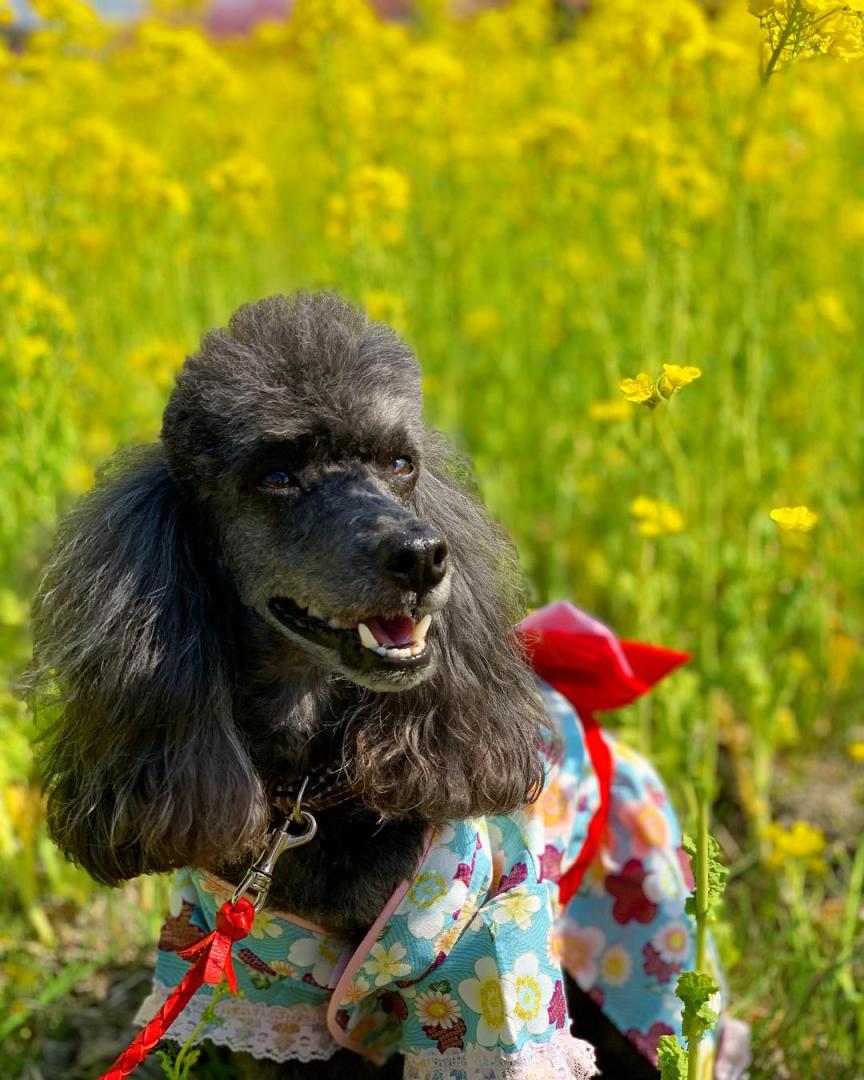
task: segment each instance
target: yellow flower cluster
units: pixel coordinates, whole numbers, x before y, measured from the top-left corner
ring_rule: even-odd
[[[816,873],[825,873],[826,863],[823,854],[827,846],[825,836],[821,829],[802,820],[797,820],[791,827],[786,828],[776,823],[770,823],[763,829],[763,835],[768,845],[767,859],[769,866],[779,869],[785,869],[789,863],[798,863]]]
[[[845,61],[864,57],[864,4],[857,0],[750,0],[749,11],[758,17],[766,36],[764,51],[764,78],[770,77],[773,71],[799,56],[827,54]]]
[[[682,532],[685,526],[685,520],[680,510],[669,503],[644,496],[639,496],[630,503],[630,512],[635,520],[639,534],[648,538],[652,538]]]
[[[702,376],[702,372],[698,367],[663,363],[663,374],[655,382],[648,373],[640,373],[634,378],[625,378],[620,381],[619,388],[627,401],[643,405],[653,409],[664,400],[667,400],[686,386]]]
[[[772,509],[769,516],[783,531],[808,532],[812,530],[818,522],[820,516],[802,505],[795,507],[784,507]]]

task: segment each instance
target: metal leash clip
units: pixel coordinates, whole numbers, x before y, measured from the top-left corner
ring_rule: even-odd
[[[236,904],[240,897],[247,897],[252,903],[256,913],[262,909],[267,899],[272,882],[273,869],[280,856],[287,850],[305,845],[313,839],[317,832],[317,821],[311,813],[301,808],[301,802],[308,780],[308,776],[302,785],[292,812],[286,816],[284,821],[269,832],[262,852],[249,869],[233,894],[232,903]],[[297,834],[290,832],[291,827],[302,823],[306,825],[304,832]]]

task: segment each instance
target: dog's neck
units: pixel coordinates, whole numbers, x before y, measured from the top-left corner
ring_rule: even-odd
[[[235,716],[261,780],[267,788],[329,762],[338,765],[341,757],[347,717],[356,709],[359,691],[345,680],[311,666],[303,651],[272,629],[249,608],[238,610],[233,629],[237,667],[235,682]],[[319,833],[310,845],[290,851],[279,862],[269,905],[313,920],[336,931],[359,936],[372,923],[399,882],[414,875],[427,826],[422,820],[385,823],[355,800],[317,814]],[[236,882],[247,868],[243,865],[213,868]]]

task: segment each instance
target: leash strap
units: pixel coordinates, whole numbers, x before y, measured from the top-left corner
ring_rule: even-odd
[[[236,901],[226,901],[216,915],[216,929],[200,941],[179,952],[181,958],[194,961],[193,965],[175,988],[157,1013],[99,1080],[122,1080],[133,1072],[155,1048],[195,993],[205,983],[217,986],[225,977],[232,993],[237,993],[237,985],[232,960],[232,947],[234,942],[244,939],[251,929],[255,916],[255,906],[244,895]]]

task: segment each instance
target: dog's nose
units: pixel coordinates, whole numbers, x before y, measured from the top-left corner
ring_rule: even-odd
[[[379,556],[383,573],[404,589],[408,589],[420,595],[437,585],[446,575],[448,564],[448,548],[445,539],[431,529],[418,533],[401,533],[386,537],[379,549]]]

